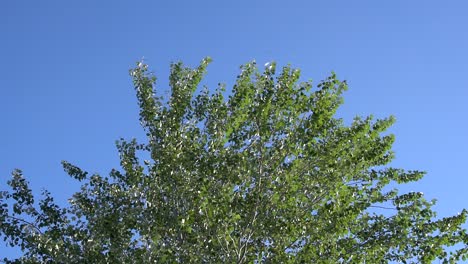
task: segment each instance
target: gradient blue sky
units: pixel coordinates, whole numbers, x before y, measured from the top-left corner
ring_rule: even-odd
[[[0,189],[4,189],[13,169],[21,168],[38,194],[43,187],[50,190],[62,205],[79,186],[65,175],[60,164],[60,160],[67,160],[91,172],[105,174],[113,167],[119,167],[114,141],[119,138],[143,137],[143,133],[139,126],[136,99],[128,71],[143,56],[158,77],[160,89],[167,89],[169,62],[181,60],[194,67],[206,55],[215,59],[208,69],[207,84],[212,88],[220,81],[232,85],[240,65],[254,59],[260,64],[274,60],[280,65],[288,63],[302,69],[303,79],[313,79],[316,83],[327,76],[332,70],[349,83],[350,89],[345,95],[345,104],[338,114],[349,120],[356,115],[373,114],[377,117],[397,116],[397,123],[390,131],[396,135],[395,149],[397,157],[393,165],[409,169],[420,169],[428,172],[425,180],[402,189],[423,191],[428,199],[437,198],[439,202],[436,208],[441,216],[457,213],[468,206],[466,190],[468,135],[466,116],[468,112],[468,2],[464,1],[271,1],[57,1],[35,1],[9,0],[0,4]],[[0,256],[12,253],[0,243]]]

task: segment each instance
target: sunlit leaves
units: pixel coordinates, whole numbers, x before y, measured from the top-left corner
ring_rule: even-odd
[[[147,142],[120,139],[116,144],[122,170],[112,169],[108,176],[92,175],[65,161],[61,162],[65,171],[82,184],[80,191],[74,194],[66,208],[59,207],[48,192],[37,203],[20,170],[15,170],[9,183],[11,191],[0,191],[0,231],[7,244],[20,247],[25,255],[19,261],[26,263],[332,263],[380,263],[384,262],[429,263],[438,258],[447,262],[467,258],[468,235],[461,226],[466,222],[467,212],[439,219],[432,209],[434,202],[426,200],[421,192],[398,193],[398,184],[418,181],[425,173],[389,167],[394,155],[391,149],[395,137],[385,132],[396,120],[392,118],[356,117],[349,125],[334,116],[343,101],[342,94],[348,86],[333,73],[314,88],[311,81],[301,82],[300,70],[288,66],[280,68],[274,62],[266,64],[262,72],[254,62],[243,65],[231,91],[221,84],[213,90],[199,87],[211,59],[206,58],[195,68],[188,67],[179,62],[172,64],[169,82],[171,93],[165,98],[156,87],[156,78],[142,60],[130,71],[140,109],[140,121],[147,136]]]

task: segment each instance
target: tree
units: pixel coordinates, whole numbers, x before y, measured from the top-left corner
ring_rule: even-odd
[[[468,235],[461,225],[466,222],[467,210],[455,216],[438,219],[431,207],[435,201],[426,201],[420,192],[401,193],[395,188],[400,184],[417,181],[423,177],[423,172],[405,170],[388,166],[394,156],[391,150],[394,136],[383,133],[394,123],[394,118],[379,119],[358,117],[348,126],[334,114],[343,101],[342,94],[347,88],[346,82],[339,81],[334,73],[313,89],[311,82],[299,83],[300,71],[287,66],[276,74],[276,64],[267,65],[261,73],[253,62],[244,65],[232,90],[228,93],[222,84],[213,93],[206,89],[196,91],[211,59],[207,58],[194,70],[179,63],[171,65],[170,84],[172,93],[168,100],[155,94],[156,79],[142,61],[131,72],[140,109],[140,120],[149,140],[145,143],[120,139],[117,144],[122,170],[113,169],[108,176],[91,175],[76,166],[64,161],[62,166],[69,175],[82,183],[80,191],[73,195],[67,208],[59,208],[47,191],[37,204],[21,170],[14,171],[10,181],[11,191],[1,191],[0,232],[8,245],[20,247],[24,255],[18,260],[3,260],[8,263],[168,263],[380,263],[384,262],[429,263],[437,259],[452,263],[467,257]],[[144,154],[151,159],[139,161]]]

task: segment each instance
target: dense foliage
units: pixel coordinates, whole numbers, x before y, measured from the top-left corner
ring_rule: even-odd
[[[424,173],[391,167],[393,135],[384,132],[392,125],[394,119],[357,118],[348,126],[334,114],[342,102],[342,93],[348,86],[333,74],[314,88],[310,82],[299,82],[300,71],[286,65],[277,74],[275,63],[267,65],[261,73],[254,62],[244,65],[232,90],[226,91],[222,84],[212,93],[207,89],[197,90],[210,60],[205,58],[195,70],[176,62],[171,66],[170,85],[172,93],[168,99],[155,94],[155,78],[142,61],[131,72],[140,109],[140,120],[148,139],[146,143],[121,140],[117,142],[122,170],[112,170],[108,176],[92,175],[67,162],[62,163],[66,172],[81,183],[81,190],[72,197],[67,208],[59,208],[47,191],[37,203],[20,170],[15,170],[9,183],[11,191],[0,191],[0,233],[8,245],[22,248],[23,256],[17,260],[3,260],[8,263],[335,263],[379,263],[383,262],[428,263],[438,259],[454,262],[467,256],[468,235],[461,225],[466,222],[467,212],[445,218],[436,218],[431,202],[425,200],[421,192],[399,193],[396,188],[400,184],[420,180]]]

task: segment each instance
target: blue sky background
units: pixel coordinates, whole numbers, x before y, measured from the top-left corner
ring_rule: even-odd
[[[113,142],[119,138],[144,137],[139,125],[136,99],[128,71],[142,56],[158,77],[159,89],[166,89],[170,62],[181,60],[194,67],[206,55],[215,59],[208,69],[206,82],[212,89],[220,81],[232,85],[240,65],[255,59],[260,65],[273,60],[282,65],[289,63],[301,69],[304,79],[313,79],[316,84],[333,70],[349,83],[350,89],[345,94],[345,104],[338,113],[349,121],[356,115],[373,114],[377,117],[397,116],[397,123],[391,130],[396,136],[394,165],[404,168],[425,170],[429,173],[422,181],[402,189],[423,191],[428,199],[437,198],[439,202],[436,208],[440,216],[455,214],[468,207],[466,187],[468,182],[466,170],[468,142],[467,105],[468,93],[468,2],[464,1],[260,1],[55,1],[2,1],[0,8],[0,189],[5,189],[12,169],[21,168],[37,194],[43,188],[50,190],[62,205],[79,186],[63,172],[59,161],[67,160],[93,173],[105,174],[118,165],[118,156]],[[0,244],[0,256],[13,254],[10,248]]]

